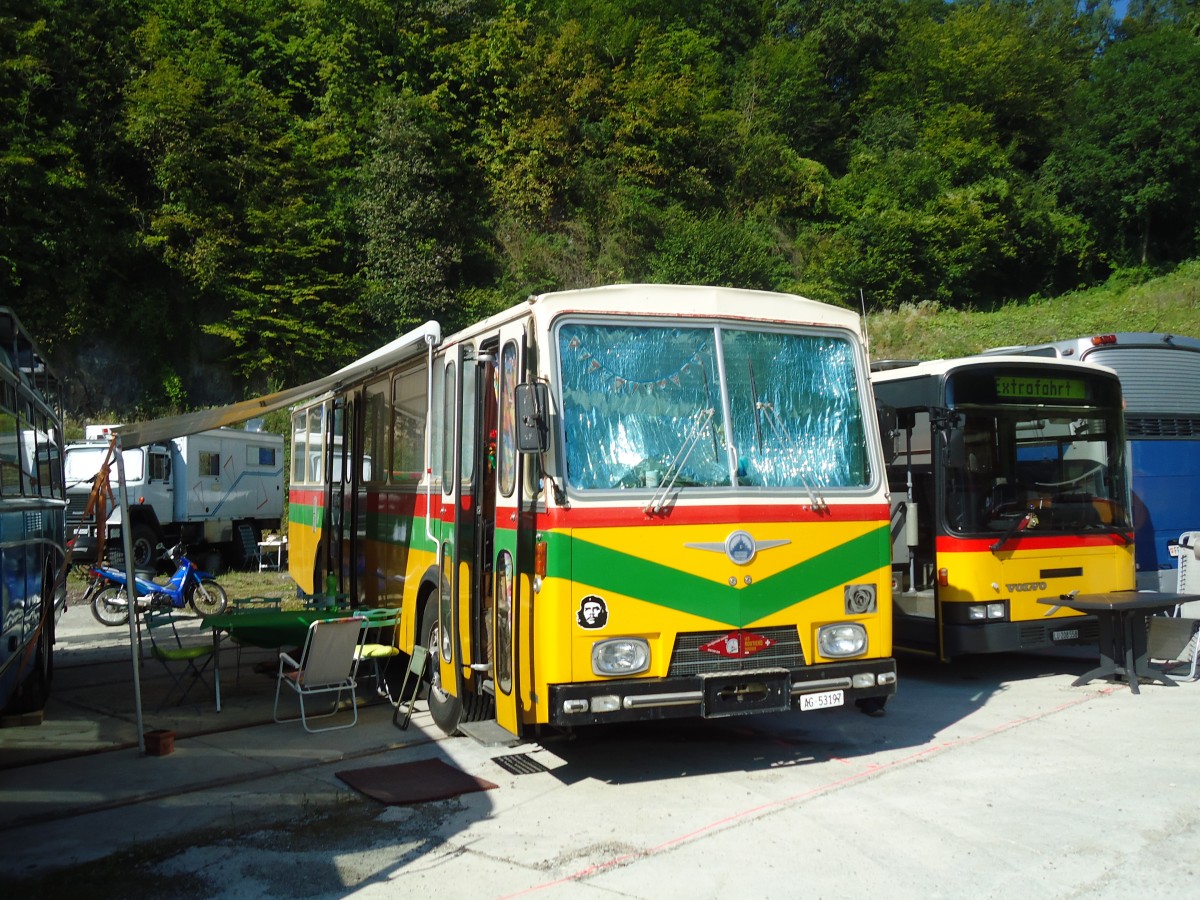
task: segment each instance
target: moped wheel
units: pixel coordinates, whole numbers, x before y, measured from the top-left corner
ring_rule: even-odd
[[[189,601],[194,610],[201,616],[211,616],[223,614],[228,606],[228,598],[225,590],[217,581],[210,579],[203,579],[197,583],[193,590]]]
[[[102,590],[94,596],[90,605],[93,616],[102,624],[112,627],[127,624],[129,615],[129,608],[124,590],[113,585]]]

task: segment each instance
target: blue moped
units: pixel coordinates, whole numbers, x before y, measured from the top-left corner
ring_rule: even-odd
[[[139,576],[135,578],[138,610],[181,608],[189,605],[201,616],[218,615],[226,610],[228,603],[226,591],[209,573],[201,571],[187,558],[185,548],[179,543],[163,556],[177,567],[168,584],[162,584]],[[89,578],[94,585],[98,579],[108,583],[93,595],[90,606],[94,617],[105,626],[125,625],[128,621],[129,609],[126,572],[111,566],[92,566],[89,570]]]

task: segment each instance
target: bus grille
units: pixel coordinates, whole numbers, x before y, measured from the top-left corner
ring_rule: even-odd
[[[677,634],[668,676],[683,676],[744,670],[751,668],[799,667],[805,664],[797,629],[793,627],[773,627],[765,628],[745,629],[774,641],[773,645],[752,656],[740,658],[728,658],[699,649],[730,634],[729,630],[721,631],[683,633]]]
[[[1200,419],[1192,417],[1173,417],[1169,416],[1157,417],[1140,416],[1127,418],[1127,437],[1200,437]]]

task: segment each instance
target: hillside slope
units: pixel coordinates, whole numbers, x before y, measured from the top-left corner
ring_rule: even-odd
[[[899,310],[868,314],[867,322],[873,360],[894,358],[917,359],[945,358],[975,353],[986,349],[1122,331],[1162,332],[1200,338],[1200,260],[1191,260],[1167,275],[1136,283],[1118,274],[1101,287],[1048,299],[1011,304],[994,311],[968,312],[938,308],[936,304],[903,305]]]

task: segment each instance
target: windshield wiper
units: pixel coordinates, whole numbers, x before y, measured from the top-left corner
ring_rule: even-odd
[[[681,469],[699,441],[704,431],[715,415],[715,408],[700,409],[693,415],[691,425],[678,449],[673,455],[667,469],[664,473],[644,511],[648,513],[661,513],[665,505],[667,497],[679,476]]]
[[[756,400],[755,405],[756,416],[759,411],[765,412],[767,421],[781,446],[789,449],[803,457],[798,448],[793,442],[778,414],[771,404]],[[829,508],[827,502],[821,493],[819,486],[807,477],[805,473],[807,461],[802,459],[802,464],[795,469],[795,473],[808,494],[812,508],[816,511],[823,511]]]
[[[991,552],[997,552],[1011,539],[1019,532],[1028,527],[1035,527],[1038,523],[1037,517],[1033,511],[1029,511],[1019,518],[1016,518],[1000,539],[990,546]]]

